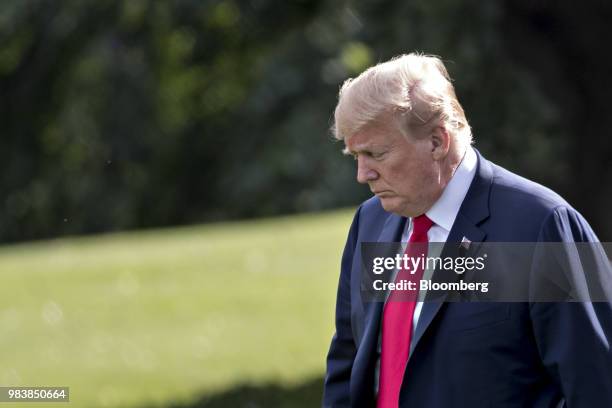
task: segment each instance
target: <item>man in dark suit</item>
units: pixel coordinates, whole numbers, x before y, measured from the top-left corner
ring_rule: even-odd
[[[415,407],[419,408],[480,407],[612,407],[612,304],[608,297],[597,302],[462,302],[424,301],[423,294],[417,299],[394,301],[394,294],[387,294],[385,302],[367,301],[362,290],[362,244],[370,242],[401,242],[410,244],[442,242],[446,252],[465,243],[512,242],[527,243],[550,242],[598,242],[597,237],[582,216],[553,191],[518,176],[486,160],[473,148],[471,131],[442,61],[435,57],[411,53],[373,67],[343,85],[335,112],[335,135],[357,161],[357,181],[368,184],[375,196],[363,203],[355,215],[342,258],[336,309],[336,330],[328,353],[323,403],[324,407]],[[440,272],[420,269],[415,275],[424,276]]]

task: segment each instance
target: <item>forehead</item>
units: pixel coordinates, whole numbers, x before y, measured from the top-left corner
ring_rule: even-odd
[[[391,145],[397,142],[398,138],[403,137],[398,130],[388,126],[369,126],[360,130],[348,138],[345,139],[346,150],[350,152],[358,152],[366,150],[376,146],[384,146]]]

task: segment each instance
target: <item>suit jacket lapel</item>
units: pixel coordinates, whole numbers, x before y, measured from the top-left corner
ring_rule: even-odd
[[[374,339],[377,341],[380,328],[381,313],[384,302],[369,302],[371,303],[364,303],[366,322],[363,339]],[[399,242],[407,219],[397,215],[392,214],[389,215],[381,232],[378,238],[378,242],[382,243],[389,242]],[[367,336],[371,334],[375,332],[375,336]],[[370,346],[365,348],[369,350]]]
[[[490,163],[483,158],[478,151],[476,151],[478,159],[476,174],[461,206],[440,257],[456,256],[461,242],[464,237],[474,243],[484,242],[487,233],[478,226],[489,216],[489,196],[492,179],[492,169]],[[416,347],[431,323],[444,304],[445,295],[439,299],[424,302],[418,321],[414,336],[411,342],[411,353]],[[434,273],[432,280],[436,280],[437,273]]]
[[[361,378],[363,381],[354,381],[355,387],[351,392],[355,397],[355,401],[372,401],[374,397],[375,367],[378,356],[378,342],[380,331],[380,324],[384,302],[363,302],[365,327],[363,331],[355,360],[366,362],[358,367],[355,365],[353,375],[357,378]],[[379,236],[377,241],[382,243],[387,242],[399,242],[407,218],[392,214],[391,213],[387,218]],[[361,268],[361,260],[358,261],[358,267]],[[352,263],[354,269],[356,264]],[[360,274],[361,270],[356,271]]]

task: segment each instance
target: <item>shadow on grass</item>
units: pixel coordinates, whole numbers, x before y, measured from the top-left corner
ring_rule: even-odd
[[[323,378],[316,378],[309,381],[293,386],[284,386],[276,384],[248,385],[240,385],[217,393],[204,395],[196,401],[190,404],[170,404],[165,407],[170,408],[263,408],[305,408],[320,407],[323,387]]]

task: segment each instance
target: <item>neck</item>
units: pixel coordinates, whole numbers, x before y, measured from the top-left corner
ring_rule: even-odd
[[[464,148],[454,148],[450,149],[448,154],[440,164],[440,177],[442,189],[446,186],[451,179],[455,173],[467,151],[467,148],[463,147]]]
[[[466,148],[458,149],[460,148],[452,148],[443,160],[439,162],[439,166],[437,188],[435,194],[431,196],[428,204],[422,210],[422,214],[429,210],[440,197],[455,173],[461,162],[466,152]]]

